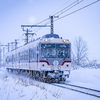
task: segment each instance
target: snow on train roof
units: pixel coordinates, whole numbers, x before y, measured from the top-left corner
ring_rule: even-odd
[[[16,50],[18,51],[16,52],[19,52],[25,50],[27,48],[32,48],[36,46],[37,45],[39,44],[37,43],[64,43],[64,41],[63,40],[67,41],[65,43],[70,43],[70,41],[69,40],[60,38],[59,35],[55,34],[47,34],[42,37],[37,39],[22,46],[17,48],[17,49],[15,49],[7,53],[11,54],[9,53],[12,52],[10,53],[15,53]],[[49,41],[44,41],[47,39]]]
[[[57,34],[47,34],[42,37],[43,38],[59,38],[59,35]]]

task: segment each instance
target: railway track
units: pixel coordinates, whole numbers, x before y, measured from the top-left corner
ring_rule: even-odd
[[[54,83],[51,84],[59,87],[67,89],[81,93],[93,96],[99,98],[100,98],[100,90],[97,90],[85,87],[75,85],[63,83],[59,84],[61,83],[58,84]]]

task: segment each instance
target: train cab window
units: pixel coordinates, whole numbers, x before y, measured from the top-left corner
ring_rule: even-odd
[[[59,58],[69,58],[70,56],[70,45],[68,44],[56,44],[57,56]]]
[[[44,58],[70,58],[70,45],[68,44],[41,44],[41,57]]]
[[[56,57],[56,53],[55,44],[41,44],[41,57],[44,58],[55,58]]]

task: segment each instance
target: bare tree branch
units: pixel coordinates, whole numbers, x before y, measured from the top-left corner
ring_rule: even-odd
[[[79,37],[75,39],[74,43],[74,47],[72,49],[72,62],[74,65],[83,66],[83,62],[84,64],[87,59],[88,53],[87,43],[82,39],[84,38],[81,37]]]

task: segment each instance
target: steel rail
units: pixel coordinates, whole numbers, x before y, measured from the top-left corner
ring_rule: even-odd
[[[97,90],[85,87],[75,85],[69,84],[65,84],[67,85],[75,87],[81,88],[94,91],[99,92],[100,92],[100,90]]]
[[[95,95],[96,94],[88,93],[88,92],[85,92],[77,89],[69,88],[69,87],[61,86],[61,85],[57,85],[57,84],[51,84],[55,86],[57,86],[63,88],[69,89],[69,90],[76,91],[76,92],[79,92],[84,94],[91,95],[91,96],[97,97],[97,98],[100,98],[100,96],[99,95]],[[76,86],[71,84],[65,84],[65,85],[68,85],[73,87],[76,87],[81,89],[83,88],[83,89],[86,89],[86,90],[91,90],[91,91],[100,92],[99,90],[91,89],[90,88],[82,87],[81,86]],[[63,83],[64,84],[64,83]]]

